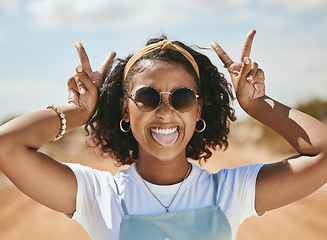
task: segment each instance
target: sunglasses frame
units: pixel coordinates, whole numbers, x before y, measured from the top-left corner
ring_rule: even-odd
[[[145,112],[151,112],[157,109],[162,103],[162,99],[161,94],[165,94],[163,93],[169,94],[169,103],[173,109],[181,113],[185,113],[191,111],[195,107],[197,99],[201,96],[197,94],[193,91],[193,89],[185,87],[182,87],[174,89],[172,92],[160,92],[156,89],[153,87],[142,87],[138,89],[137,89],[134,94],[131,94],[127,97],[129,98],[133,101],[140,111]],[[135,101],[135,96],[138,91],[144,88],[151,88],[155,90],[158,94],[160,98],[160,100],[158,104],[154,109],[149,111],[143,110],[139,107],[136,100]],[[189,110],[185,111],[181,111],[177,109],[174,108],[172,104],[171,99],[172,94],[178,90],[180,89],[187,89],[193,92],[194,96],[195,96],[195,100],[193,105]]]

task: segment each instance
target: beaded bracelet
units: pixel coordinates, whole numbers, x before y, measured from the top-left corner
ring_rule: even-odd
[[[66,121],[65,116],[61,109],[60,108],[60,107],[53,105],[51,105],[47,107],[47,109],[51,109],[55,111],[57,114],[60,120],[60,125],[61,123],[60,130],[57,136],[52,139],[52,141],[56,141],[60,139],[64,135],[66,128]]]

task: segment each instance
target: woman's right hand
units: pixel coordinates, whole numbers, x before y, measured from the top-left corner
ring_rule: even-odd
[[[63,120],[59,121],[58,114],[50,108],[24,115],[1,126],[0,127],[0,170],[24,193],[31,198],[44,205],[57,211],[67,214],[73,214],[76,209],[76,198],[78,186],[75,175],[69,167],[38,151],[38,149],[58,134],[61,129]],[[86,123],[92,115],[97,102],[98,93],[97,89],[101,84],[112,65],[116,54],[112,52],[98,71],[92,71],[88,58],[82,45],[76,44],[80,59],[81,65],[76,67],[76,75],[68,80],[69,96],[69,104],[60,106],[61,111],[64,113],[66,121],[66,133]]]
[[[68,80],[67,84],[68,86],[68,102],[75,105],[80,108],[83,112],[86,112],[89,119],[92,115],[97,102],[98,96],[98,89],[102,84],[104,80],[111,68],[113,64],[116,54],[115,52],[111,52],[107,58],[101,66],[97,71],[93,71],[90,65],[90,61],[82,44],[77,42],[75,45],[80,59],[81,65],[76,66],[76,74]]]

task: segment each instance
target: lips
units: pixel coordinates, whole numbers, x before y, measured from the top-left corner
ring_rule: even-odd
[[[152,136],[157,143],[164,146],[169,146],[173,144],[177,141],[179,134],[179,127],[175,126],[177,127],[164,128],[156,127],[151,127],[150,130]]]

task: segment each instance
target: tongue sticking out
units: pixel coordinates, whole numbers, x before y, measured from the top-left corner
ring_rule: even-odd
[[[163,133],[156,131],[151,130],[152,137],[154,138],[156,142],[157,142],[161,145],[165,146],[169,146],[175,143],[177,139],[179,134],[177,130],[176,128],[176,130],[172,132],[167,134],[168,133]]]

